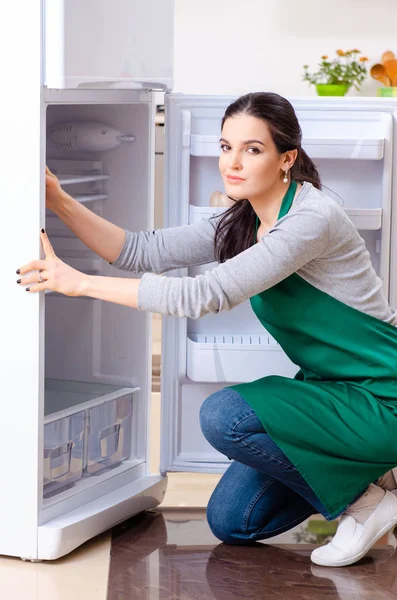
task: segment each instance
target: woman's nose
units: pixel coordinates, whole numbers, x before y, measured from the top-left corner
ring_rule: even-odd
[[[241,159],[238,153],[232,153],[228,156],[230,156],[230,160],[229,164],[230,168],[237,169],[241,169],[242,167]]]

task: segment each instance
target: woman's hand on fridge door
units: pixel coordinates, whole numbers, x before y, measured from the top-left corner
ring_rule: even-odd
[[[45,254],[45,259],[33,261],[17,270],[17,274],[26,276],[18,280],[17,284],[24,285],[33,284],[25,289],[30,293],[49,290],[68,296],[83,296],[95,298],[110,302],[127,306],[138,309],[138,293],[141,279],[129,279],[87,275],[72,268],[57,257],[45,231],[41,229],[41,240]]]
[[[38,292],[48,290],[60,293],[69,296],[77,296],[84,295],[84,291],[88,276],[72,268],[57,257],[45,231],[41,229],[41,240],[45,254],[45,259],[33,261],[17,270],[17,274],[27,275],[16,282],[21,285],[35,284],[25,288],[30,293]]]
[[[55,208],[60,201],[63,191],[63,190],[57,177],[51,172],[46,165],[46,207],[51,210],[55,212]]]

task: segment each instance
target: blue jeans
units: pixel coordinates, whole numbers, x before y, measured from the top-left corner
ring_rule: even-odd
[[[209,396],[203,403],[200,413],[200,423],[204,436],[213,447],[233,461],[222,477],[211,497],[207,509],[207,517],[209,525],[214,535],[224,542],[232,544],[243,544],[275,536],[294,527],[314,514],[320,513],[329,521],[329,513],[298,471],[266,432],[257,416],[242,396],[234,389],[226,388]]]

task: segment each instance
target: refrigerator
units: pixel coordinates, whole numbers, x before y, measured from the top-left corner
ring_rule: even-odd
[[[0,414],[3,492],[0,497],[0,554],[33,561],[58,559],[91,538],[135,514],[160,505],[166,491],[167,475],[171,471],[223,473],[230,461],[207,444],[199,428],[199,409],[206,397],[225,386],[276,374],[292,378],[298,369],[256,319],[247,301],[230,311],[197,319],[163,317],[161,385],[161,460],[158,473],[150,473],[151,314],[89,298],[72,298],[53,293],[27,294],[16,285],[16,268],[43,255],[38,232],[44,226],[59,258],[85,273],[121,277],[140,277],[115,269],[84,246],[62,222],[45,208],[45,164],[55,172],[65,190],[96,213],[129,230],[142,231],[153,229],[155,107],[156,90],[165,91],[166,129],[164,192],[164,228],[196,223],[224,209],[209,206],[210,193],[223,187],[218,168],[220,121],[232,97],[173,94],[173,0],[49,0],[37,3],[21,0],[8,6],[0,38],[3,81],[1,198],[3,203],[3,230],[1,238],[4,279],[1,316],[3,339],[0,367],[4,386]],[[341,203],[361,234],[392,305],[397,303],[395,188],[397,102],[391,98],[290,98],[303,129],[303,147],[317,164],[326,192]],[[200,265],[166,273],[173,276],[195,276],[215,265]]]

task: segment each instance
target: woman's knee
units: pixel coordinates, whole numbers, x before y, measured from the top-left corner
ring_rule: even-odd
[[[212,445],[216,444],[230,431],[230,400],[232,391],[225,388],[207,397],[200,409],[200,423],[201,429],[205,437]]]
[[[243,397],[235,390],[231,388],[225,388],[207,397],[203,403],[200,410],[200,424],[202,432],[209,443],[214,447],[224,453],[226,453],[230,446],[235,447],[241,436],[245,436],[247,433],[264,432],[263,427],[255,413]]]
[[[207,506],[207,521],[213,535],[221,541],[228,544],[240,545],[248,542],[247,540],[238,535],[236,527],[239,515],[235,514],[231,515],[229,511],[225,511],[225,505],[217,498],[211,497]]]

